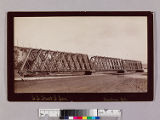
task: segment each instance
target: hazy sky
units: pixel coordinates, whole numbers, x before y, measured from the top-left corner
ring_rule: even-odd
[[[92,55],[106,56],[126,59],[141,60],[142,62],[147,63],[147,17],[135,17],[130,17],[15,17],[14,37],[15,45],[18,46],[37,48],[55,50],[68,52],[81,53]]]

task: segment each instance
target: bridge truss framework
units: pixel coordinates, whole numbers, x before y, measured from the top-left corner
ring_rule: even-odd
[[[29,48],[15,47],[14,52],[16,53],[14,54],[15,68],[21,76],[23,76],[27,74],[40,73],[46,73],[50,74],[55,72],[60,73],[71,72],[69,73],[76,72],[85,72],[85,74],[91,74],[92,72],[111,71],[119,71],[123,72],[128,71],[143,71],[142,62],[140,61],[131,60],[127,60],[116,58],[105,57],[99,56],[93,56],[89,59],[88,55],[86,54],[72,53],[55,51],[38,49]]]

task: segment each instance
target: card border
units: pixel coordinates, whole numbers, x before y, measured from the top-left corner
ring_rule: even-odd
[[[59,11],[55,12],[50,11],[52,12],[8,12],[7,17],[7,61],[8,91],[8,101],[41,101],[45,102],[47,101],[54,102],[52,101],[65,102],[71,101],[78,102],[82,102],[91,101],[89,102],[100,101],[102,102],[107,101],[151,101],[153,100],[153,96],[154,90],[153,92],[154,86],[153,87],[154,79],[154,62],[153,31],[153,12],[147,11],[73,11]],[[148,39],[147,43],[148,51],[148,91],[147,93],[14,93],[14,61],[13,63],[14,55],[14,17],[46,17],[52,16],[56,17],[57,16],[146,16],[147,18],[147,30],[148,28],[147,35]]]

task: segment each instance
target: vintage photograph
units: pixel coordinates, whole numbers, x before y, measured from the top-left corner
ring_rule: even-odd
[[[146,15],[106,15],[99,16],[93,15],[83,15],[47,16],[39,16],[41,15],[33,16],[20,16],[16,15],[13,20],[13,49],[14,79],[13,86],[14,93],[80,93],[148,93],[148,42],[149,37],[148,34],[148,16]]]

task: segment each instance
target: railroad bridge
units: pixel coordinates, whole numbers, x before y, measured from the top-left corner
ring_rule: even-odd
[[[15,71],[21,76],[27,76],[46,75],[51,75],[55,73],[61,74],[76,73],[80,73],[80,72],[85,74],[88,75],[92,74],[94,72],[105,72],[109,71],[126,72],[130,71],[137,72],[143,72],[142,62],[141,61],[129,60],[108,57],[96,56],[92,56],[90,59],[87,54],[74,53],[64,52],[55,51],[39,49],[29,48],[18,47],[14,47],[14,61]]]

